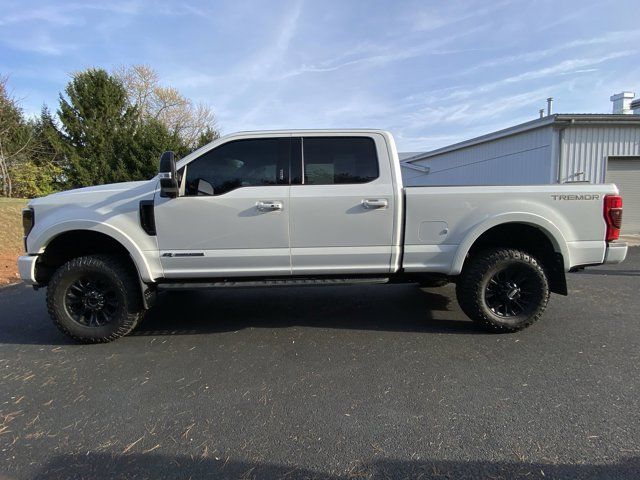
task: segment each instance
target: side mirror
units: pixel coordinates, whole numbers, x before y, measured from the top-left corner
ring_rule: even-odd
[[[161,188],[160,193],[161,197],[165,197],[174,198],[178,196],[179,188],[177,179],[175,155],[172,151],[166,151],[160,156],[159,173],[160,184]]]

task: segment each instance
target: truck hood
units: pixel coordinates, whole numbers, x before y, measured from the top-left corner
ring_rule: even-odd
[[[133,200],[140,197],[147,197],[154,192],[157,184],[157,177],[150,180],[116,183],[74,189],[56,193],[47,196],[34,199],[29,202],[30,207],[61,205],[67,204],[80,205],[85,205],[98,203],[105,204],[116,203],[126,200]]]

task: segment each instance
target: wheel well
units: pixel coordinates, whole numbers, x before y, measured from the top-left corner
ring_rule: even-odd
[[[72,259],[82,256],[96,254],[117,254],[128,261],[137,276],[137,269],[127,249],[119,242],[110,236],[102,233],[88,230],[74,230],[60,234],[50,241],[45,248],[44,253],[40,255],[36,267],[36,281],[45,286],[57,268]]]
[[[473,257],[477,252],[493,248],[512,248],[524,251],[537,258],[542,265],[549,279],[550,291],[567,296],[567,289],[563,257],[561,253],[556,251],[553,243],[546,232],[532,225],[520,223],[508,223],[493,227],[482,234],[473,244],[467,255],[467,259]]]

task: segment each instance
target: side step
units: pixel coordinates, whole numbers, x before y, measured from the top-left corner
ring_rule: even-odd
[[[374,277],[370,278],[356,277],[354,278],[323,278],[309,279],[303,278],[285,279],[245,280],[234,281],[230,280],[207,282],[199,282],[195,281],[187,282],[177,282],[161,283],[157,285],[159,289],[173,290],[178,289],[220,288],[255,287],[274,287],[281,286],[285,287],[298,286],[323,286],[356,285],[385,284],[389,282],[389,278]]]

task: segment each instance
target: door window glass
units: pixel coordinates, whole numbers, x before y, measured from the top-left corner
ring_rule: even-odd
[[[366,137],[303,137],[304,183],[317,185],[366,183],[378,178],[379,174],[375,143],[372,138]]]
[[[266,139],[251,139],[232,141],[211,150],[188,164],[186,169],[185,190],[185,195],[189,196],[204,195],[221,195],[241,187],[288,184],[288,172],[289,138],[268,138]]]

